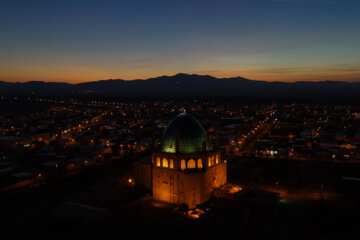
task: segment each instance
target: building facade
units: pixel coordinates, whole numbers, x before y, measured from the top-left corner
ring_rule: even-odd
[[[180,114],[171,121],[165,130],[161,139],[158,145],[158,150],[153,153],[151,158],[151,162],[139,162],[135,164],[135,177],[137,182],[152,190],[153,197],[158,200],[180,205],[185,204],[192,208],[207,201],[212,195],[214,189],[226,184],[227,178],[227,170],[226,163],[222,160],[221,155],[214,144],[214,140],[207,136],[206,132],[198,121],[189,114],[184,112]]]

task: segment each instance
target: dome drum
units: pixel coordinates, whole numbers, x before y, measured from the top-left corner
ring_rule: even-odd
[[[192,169],[188,167],[188,163],[192,158],[196,163],[194,169],[199,170],[205,170],[221,163],[222,163],[220,151],[211,151],[209,152],[202,152],[194,154],[183,154],[161,153],[153,153],[152,158],[152,163],[154,167],[167,168],[173,170],[178,170],[187,171]],[[172,167],[169,166],[168,162],[172,162]],[[182,162],[185,162],[185,167],[182,166]],[[167,164],[164,166],[164,162]]]

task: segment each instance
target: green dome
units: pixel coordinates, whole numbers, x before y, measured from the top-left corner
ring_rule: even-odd
[[[191,115],[184,112],[185,113],[181,113],[173,119],[170,122],[164,132],[163,135],[160,147],[161,152],[174,153],[176,152],[176,135],[178,139],[179,149],[178,153],[194,153],[203,151],[204,142],[206,145],[206,150],[209,151],[211,147],[208,143],[206,133],[204,129],[198,121],[193,117]]]

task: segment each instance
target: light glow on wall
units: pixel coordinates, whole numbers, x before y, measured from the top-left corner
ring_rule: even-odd
[[[188,162],[187,166],[189,169],[196,168],[196,163],[194,159],[190,159]]]
[[[170,159],[170,168],[173,169],[174,167],[174,163],[173,159]]]
[[[200,169],[204,167],[203,166],[202,159],[198,159],[197,163],[197,167]]]
[[[163,158],[163,165],[162,166],[166,168],[170,167],[169,166],[168,161],[166,158]]]
[[[181,161],[181,169],[184,170],[186,169],[186,163],[184,159],[182,160]]]

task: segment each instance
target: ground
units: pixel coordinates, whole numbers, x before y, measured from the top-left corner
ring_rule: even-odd
[[[333,176],[334,172],[348,173],[358,170],[353,166],[343,167],[330,166],[326,169],[312,165],[295,162],[281,162],[273,161],[271,165],[264,160],[248,159],[235,159],[229,162],[229,181],[241,184],[245,189],[251,187],[281,192],[281,200],[277,203],[246,195],[238,201],[214,198],[200,207],[205,213],[198,218],[184,214],[184,209],[174,205],[159,202],[152,199],[144,189],[136,187],[127,180],[131,177],[131,168],[122,168],[104,167],[97,169],[90,169],[78,175],[69,177],[60,181],[52,180],[46,184],[37,187],[12,190],[1,194],[0,217],[3,236],[11,236],[4,239],[18,239],[24,236],[40,239],[138,239],[145,236],[149,239],[199,239],[204,238],[265,239],[360,239],[360,198],[349,189],[340,187],[341,182],[327,181],[326,175]],[[56,207],[67,202],[74,202],[107,209],[109,213],[102,218],[91,218],[84,220],[77,220],[70,217],[60,217],[53,213]],[[322,195],[316,190],[320,180],[326,185]],[[275,177],[280,181],[278,185],[274,184]],[[292,169],[296,169],[297,175],[293,174]],[[315,177],[314,172],[320,175]]]

